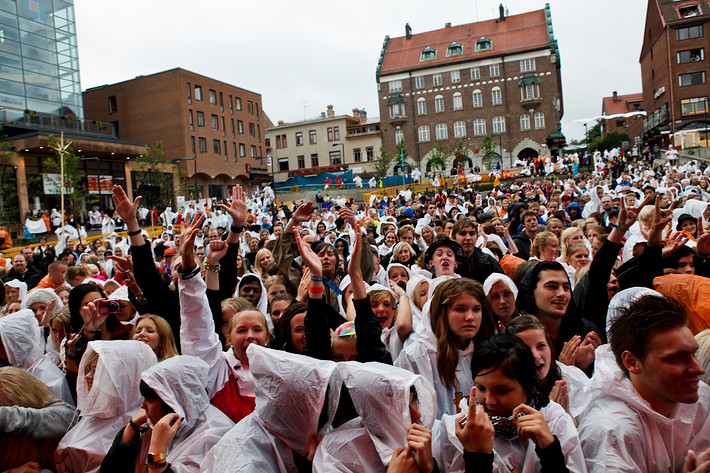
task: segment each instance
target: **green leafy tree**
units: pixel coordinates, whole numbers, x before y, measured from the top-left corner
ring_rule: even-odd
[[[482,161],[486,168],[490,170],[494,165],[498,158],[498,154],[494,151],[496,144],[495,139],[498,135],[494,133],[489,133],[482,138],[480,153],[482,157]]]
[[[49,135],[48,142],[48,146],[55,151],[55,156],[46,158],[45,164],[50,173],[55,174],[61,174],[61,160],[63,156],[63,168],[65,203],[65,216],[73,216],[78,219],[82,212],[85,201],[95,202],[97,198],[89,198],[90,195],[85,185],[85,173],[81,170],[79,157],[75,155],[70,142],[64,141],[65,142],[58,141],[54,136]],[[58,189],[61,182],[56,182]]]
[[[586,142],[590,143],[596,139],[601,137],[602,133],[601,128],[601,120],[597,120],[595,124],[595,125],[588,129],[587,139],[588,141]]]
[[[433,172],[437,169],[443,173],[448,166],[449,159],[452,155],[451,151],[447,148],[445,142],[442,140],[437,140],[430,153],[429,164]]]
[[[621,146],[624,141],[629,142],[631,137],[626,133],[620,132],[615,130],[603,136],[598,136],[590,142],[588,147],[589,151],[593,151],[598,150],[602,151],[607,150]]]
[[[376,160],[374,166],[377,176],[384,177],[386,176],[390,166],[392,162],[395,158],[393,154],[386,150],[384,146],[380,146],[379,155]]]
[[[143,204],[150,208],[154,207],[161,213],[167,204],[173,200],[173,190],[172,175],[162,171],[165,160],[165,154],[162,148],[162,141],[156,141],[154,148],[146,145],[145,150],[137,159],[135,175],[137,187],[136,194],[143,196],[144,200]],[[179,165],[177,169],[182,182],[186,177],[186,173]]]
[[[410,161],[410,158],[406,144],[404,140],[400,140],[396,145],[396,155],[393,156],[393,160],[399,164],[404,164],[404,168],[403,171],[407,172],[411,172],[412,168],[412,165]],[[402,160],[402,156],[404,156],[404,160]],[[395,174],[397,173],[395,168]]]
[[[465,162],[464,159],[468,159],[471,150],[469,141],[463,138],[457,140],[451,148],[451,153],[454,157],[454,161],[456,169],[457,169],[463,166]]]
[[[11,225],[20,223],[18,192],[16,174],[16,168],[11,159],[13,153],[10,149],[9,143],[2,141],[0,144],[0,224],[5,225]],[[5,138],[0,127],[0,140]]]

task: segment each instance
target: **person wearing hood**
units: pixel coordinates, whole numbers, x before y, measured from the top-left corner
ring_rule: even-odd
[[[313,462],[313,471],[317,473],[330,471],[349,472],[385,472],[389,466],[405,461],[409,457],[414,460],[418,471],[427,473],[438,470],[432,454],[431,433],[436,416],[436,394],[433,386],[421,376],[402,369],[377,363],[342,362],[337,367],[358,416],[325,435],[318,447]]]
[[[567,206],[565,210],[569,216],[570,220],[573,221],[584,218],[582,216],[582,210],[579,204],[575,202],[570,202]]]
[[[194,357],[178,355],[152,366],[141,374],[140,392],[143,397],[140,412],[136,414],[118,432],[111,447],[101,465],[100,473],[121,473],[131,471],[138,473],[145,471],[146,465],[151,473],[187,473],[196,471],[207,453],[234,425],[226,416],[210,403],[205,387],[207,379],[208,367],[205,362]],[[142,426],[148,424],[147,432]]]
[[[8,362],[13,366],[25,369],[50,388],[59,399],[73,405],[74,401],[66,379],[61,371],[44,353],[45,342],[34,314],[31,309],[23,309],[0,319],[0,339],[2,347],[0,349],[0,359]]]
[[[255,472],[294,473],[311,470],[311,460],[316,447],[315,436],[322,436],[333,421],[339,402],[342,382],[334,362],[317,360],[312,358],[252,345],[246,350],[254,378],[257,401],[256,409],[224,435],[206,456],[201,465],[201,471],[207,473],[240,473]]]
[[[609,356],[601,357],[591,384],[591,404],[582,416],[579,427],[579,434],[590,472],[618,471],[625,472],[650,471],[706,471],[710,448],[710,387],[699,380],[704,371],[695,356],[698,346],[688,326],[688,318],[683,308],[672,299],[647,295],[631,303],[611,324],[610,335],[611,350],[615,360]]]
[[[476,246],[478,235],[478,224],[465,217],[458,220],[454,225],[452,232],[452,238],[463,248],[463,258],[456,268],[456,273],[464,277],[470,278],[482,283],[493,273],[503,273],[503,269],[495,258],[482,250]]]
[[[496,322],[506,328],[512,320],[518,315],[518,311],[516,307],[516,300],[518,293],[518,289],[515,285],[512,279],[504,274],[497,273],[493,273],[484,281],[483,286],[484,292],[491,306]]]
[[[55,458],[59,473],[69,473],[78,472],[93,473],[97,472],[118,430],[127,424],[129,419],[139,411],[142,398],[139,389],[141,373],[158,362],[156,356],[147,344],[136,341],[93,341],[88,344],[86,353],[79,366],[80,378],[77,383],[77,407],[81,415],[78,423],[64,435],[57,448]]]

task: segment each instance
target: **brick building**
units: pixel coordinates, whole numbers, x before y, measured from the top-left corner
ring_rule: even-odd
[[[642,126],[644,116],[640,114],[634,115],[629,115],[635,112],[639,112],[643,110],[643,94],[641,93],[622,95],[618,95],[617,91],[614,91],[612,96],[602,98],[602,116],[611,118],[601,120],[601,132],[603,136],[613,131],[617,131],[621,133],[627,133],[632,140],[640,136],[643,130]]]
[[[708,106],[708,60],[705,56],[710,45],[708,29],[710,25],[710,6],[707,0],[649,0],[648,4],[643,45],[640,57],[643,93],[643,108],[649,113],[643,124],[645,142],[652,146],[666,147],[672,145],[679,147],[707,146]]]
[[[262,95],[179,68],[165,71],[114,84],[88,89],[83,93],[84,107],[87,115],[114,125],[119,138],[153,144],[162,140],[166,161],[179,159],[186,176],[186,184],[193,186],[196,163],[198,195],[225,198],[230,186],[236,183],[252,187],[269,179],[266,171],[264,134],[267,120],[262,108]]]
[[[403,139],[412,159],[425,173],[433,148],[440,139],[449,150],[458,140],[464,140],[472,150],[463,161],[465,168],[483,164],[487,169],[501,161],[504,167],[510,167],[514,159],[553,153],[565,139],[560,132],[559,122],[563,114],[559,50],[552,31],[551,13],[548,5],[545,9],[507,17],[502,7],[498,19],[455,26],[447,24],[445,28],[413,35],[408,23],[403,37],[385,38],[377,69],[378,90],[383,144],[387,150],[394,152],[396,143]],[[495,133],[495,155],[484,160],[479,151],[484,135]]]
[[[272,158],[272,170],[275,182],[283,182],[296,175],[310,175],[325,172],[340,172],[352,169],[354,174],[360,174],[363,178],[372,176],[381,143],[379,118],[368,118],[365,110],[353,109],[352,115],[336,115],[332,105],[328,105],[327,110],[318,117],[302,121],[288,123],[279,120],[278,125],[268,129]]]

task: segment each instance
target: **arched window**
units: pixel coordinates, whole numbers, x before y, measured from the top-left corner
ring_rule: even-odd
[[[530,128],[530,115],[528,114],[522,114],[520,117],[520,129],[523,130],[529,130]]]
[[[447,125],[444,123],[440,123],[436,125],[436,139],[439,140],[444,140],[448,139],[448,132]]]
[[[505,128],[505,120],[503,116],[497,116],[492,119],[493,127],[493,132],[496,133],[503,133],[506,131]]]
[[[475,47],[475,51],[477,52],[491,50],[492,48],[492,44],[491,40],[485,37],[481,37],[477,42]]]
[[[418,129],[418,137],[420,142],[426,142],[430,141],[430,135],[429,126],[420,126]]]
[[[432,60],[436,59],[437,54],[436,50],[430,47],[426,47],[422,52],[420,57],[420,61],[425,61]]]
[[[453,109],[456,110],[461,110],[463,109],[463,105],[462,94],[459,92],[457,92],[453,94]]]
[[[404,131],[401,129],[397,129],[395,132],[395,143],[397,144],[403,141],[404,141]]]
[[[497,105],[502,103],[502,96],[500,87],[494,87],[491,92],[492,96],[492,103],[493,105]]]
[[[438,95],[434,97],[435,103],[435,111],[436,113],[440,113],[444,112],[444,100],[442,95]]]
[[[417,99],[417,106],[418,114],[421,115],[425,115],[427,114],[426,99],[422,97]]]
[[[447,52],[447,57],[463,55],[463,46],[458,43],[454,42],[448,47]]]
[[[537,129],[544,128],[545,126],[545,120],[544,113],[542,112],[536,112],[534,117],[535,123],[535,128]]]
[[[472,94],[473,98],[473,105],[476,109],[477,108],[483,107],[483,98],[482,93],[480,89],[475,89]]]
[[[454,137],[457,138],[462,138],[466,136],[466,125],[464,121],[458,121],[454,122]]]
[[[485,135],[486,133],[486,123],[484,119],[480,118],[474,120],[474,135]]]

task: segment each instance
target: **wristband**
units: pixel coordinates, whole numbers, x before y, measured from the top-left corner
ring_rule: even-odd
[[[323,293],[323,286],[321,286],[317,288],[311,287],[309,287],[309,292],[313,294],[319,294]]]
[[[165,453],[148,453],[147,456],[147,463],[152,467],[158,467],[154,465],[159,462],[166,462],[167,454]]]
[[[220,264],[214,265],[211,264],[205,260],[204,263],[204,268],[209,271],[216,273],[218,273],[219,272],[221,268]]]
[[[181,276],[183,280],[188,280],[194,277],[198,274],[200,273],[200,269],[199,265],[197,265],[192,269],[187,271],[183,271],[181,266],[181,268],[177,271]]]
[[[243,225],[235,226],[233,223],[230,228],[230,231],[233,233],[240,233],[244,231],[246,227],[242,224]]]
[[[167,467],[170,464],[166,461],[168,460],[161,460],[161,461],[150,464],[149,465],[149,469],[159,469]]]
[[[322,282],[323,280],[322,276],[317,276],[311,275],[310,278],[313,282],[314,281]]]
[[[141,433],[145,432],[146,428],[144,427],[139,426],[136,424],[134,422],[132,418],[130,418],[129,421],[128,426],[130,426],[135,432],[140,434]]]
[[[141,234],[142,230],[139,228],[138,230],[126,232],[129,237],[131,236],[135,236]]]

